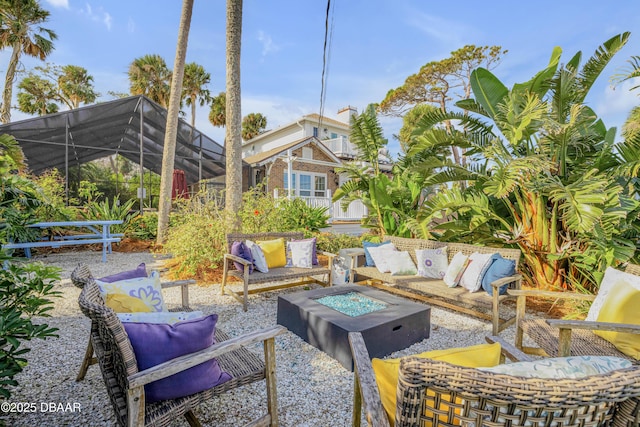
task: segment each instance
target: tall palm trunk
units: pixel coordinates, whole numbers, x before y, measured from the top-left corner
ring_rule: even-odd
[[[240,210],[242,202],[242,157],[241,152],[242,148],[241,129],[241,88],[240,69],[241,47],[242,17],[242,0],[227,0],[226,61],[226,134],[225,141],[226,163],[226,185],[225,206],[231,229],[238,231],[241,227],[240,218],[235,214]]]
[[[15,73],[19,59],[20,49],[20,43],[14,43],[12,52],[7,69],[3,93],[2,106],[0,112],[0,120],[4,124],[10,123],[11,118],[11,108],[13,84],[15,79]]]
[[[182,10],[172,79],[164,142],[160,190],[157,239],[157,243],[162,245],[165,241],[169,222],[169,214],[171,207],[171,192],[174,166],[177,131],[186,54],[194,0],[184,0]]]

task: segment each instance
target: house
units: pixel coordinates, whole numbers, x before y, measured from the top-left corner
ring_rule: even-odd
[[[317,114],[308,114],[295,121],[259,135],[243,143],[243,159],[250,167],[248,181],[249,187],[264,183],[266,190],[274,193],[277,197],[289,195],[304,198],[311,206],[327,206],[335,219],[359,219],[367,213],[364,207],[354,208],[352,213],[340,213],[341,209],[335,207],[331,201],[332,194],[342,183],[341,177],[334,170],[341,165],[343,161],[355,159],[356,153],[355,148],[349,141],[351,115],[357,114],[355,107],[347,107],[340,110],[336,118],[321,117]]]

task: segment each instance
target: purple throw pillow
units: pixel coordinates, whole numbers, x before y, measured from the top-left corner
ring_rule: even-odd
[[[132,279],[134,278],[147,277],[147,273],[145,263],[141,263],[135,269],[121,272],[116,274],[97,279],[97,280],[108,283],[112,283],[118,281]]]
[[[249,270],[250,275],[253,271],[254,266],[253,265],[254,260],[253,259],[250,248],[242,241],[234,241],[232,245],[230,253],[233,255],[238,256],[250,262]],[[234,261],[234,265],[236,269],[240,271],[244,271],[244,266],[240,263]]]
[[[312,258],[312,265],[316,266],[319,265],[318,258],[317,259],[316,240],[316,236],[312,238],[296,240],[290,240],[293,242],[298,242],[313,241]]]
[[[208,348],[215,343],[215,327],[218,317],[216,313],[202,318],[176,323],[172,325],[166,324],[136,323],[122,323],[128,335],[136,357],[138,367],[141,371],[177,357]],[[163,379],[145,385],[145,398],[147,403],[186,396],[209,389],[229,380],[231,376],[227,373],[222,371],[216,359],[213,359]]]

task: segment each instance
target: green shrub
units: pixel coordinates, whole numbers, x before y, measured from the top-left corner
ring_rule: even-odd
[[[138,214],[130,219],[126,228],[125,233],[126,236],[142,240],[155,240],[157,236],[158,214],[155,212],[150,212],[143,215]]]
[[[13,378],[21,371],[28,361],[23,356],[31,350],[23,345],[27,341],[36,338],[57,337],[55,328],[50,328],[47,324],[37,323],[33,316],[48,317],[48,313],[53,307],[53,303],[50,298],[59,296],[60,292],[54,290],[54,283],[60,279],[60,269],[35,262],[24,263],[20,262],[13,262],[7,259],[0,259],[0,262],[6,261],[6,268],[0,270],[0,395],[8,399],[11,395],[10,386],[15,386],[19,383]]]
[[[320,233],[316,235],[316,242],[318,250],[338,254],[340,249],[353,248],[363,246],[360,237],[346,234],[336,234],[326,232],[328,233]]]
[[[295,198],[293,199],[284,199],[278,200],[278,208],[281,213],[281,230],[304,231],[310,233],[317,232],[321,229],[329,226],[328,221],[330,217],[327,213],[328,207],[310,207],[302,198]]]

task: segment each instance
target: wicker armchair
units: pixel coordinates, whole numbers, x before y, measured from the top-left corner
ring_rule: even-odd
[[[184,416],[191,426],[201,426],[193,411],[201,402],[243,385],[266,379],[268,413],[256,420],[256,425],[278,426],[275,369],[275,337],[287,330],[279,325],[231,339],[216,327],[216,344],[203,350],[171,360],[143,371],[138,371],[135,355],[127,334],[116,313],[106,306],[95,281],[89,280],[83,288],[78,301],[82,312],[91,319],[91,339],[116,417],[117,423],[122,426],[142,426],[146,425],[161,426],[168,425],[177,417]],[[144,385],[193,367],[214,357],[218,360],[220,367],[231,375],[232,379],[208,390],[177,399],[160,401],[145,405],[145,396]],[[259,342],[263,342],[265,362],[244,347]]]
[[[300,268],[296,267],[288,268],[282,267],[270,269],[267,273],[255,271],[249,275],[249,262],[230,253],[233,242],[250,240],[255,241],[270,240],[284,237],[285,241],[303,239],[304,235],[300,232],[266,232],[252,234],[234,233],[226,234],[227,252],[224,256],[223,278],[221,285],[221,293],[230,295],[243,304],[243,310],[247,312],[247,302],[249,294],[265,292],[313,283],[323,286],[332,286],[331,269],[335,255],[331,253],[318,251],[317,253],[328,257],[328,264],[315,266],[311,268]],[[236,292],[228,286],[228,277],[233,277],[243,282],[242,293]],[[260,284],[281,281],[287,282],[271,286],[249,289],[250,285]],[[238,271],[234,266],[234,261],[244,266],[244,271]],[[326,276],[326,281],[320,280],[313,276]],[[297,281],[291,282],[292,278]]]
[[[533,297],[555,299],[565,299],[593,301],[596,296],[589,294],[582,294],[556,291],[522,290],[508,290],[509,294],[517,296],[516,323],[516,334],[515,345],[527,353],[553,357],[573,355],[594,355],[613,356],[625,358],[635,363],[639,363],[639,361],[621,352],[611,343],[591,331],[597,330],[604,330],[640,334],[640,325],[610,323],[576,320],[548,319],[529,319],[525,318],[526,308],[526,297]],[[640,265],[628,264],[625,271],[635,275],[640,275]],[[538,347],[528,347],[523,345],[523,339],[524,333],[538,345]]]
[[[592,427],[601,426],[630,427],[639,425],[640,367],[634,367],[579,379],[545,379],[527,378],[489,372],[474,368],[466,368],[435,360],[407,357],[400,361],[395,427],[420,426],[447,427],[457,426],[472,427],[525,426]],[[354,403],[353,426],[360,426],[362,406],[369,426],[386,427],[390,425],[382,405],[370,361],[360,333],[349,333],[355,362]],[[503,353],[510,358],[527,359],[526,355],[496,337],[488,337],[488,341],[499,341],[503,347]]]
[[[189,290],[188,286],[196,283],[195,280],[181,280],[177,281],[163,282],[161,285],[163,289],[175,287],[180,287],[182,306],[169,309],[169,311],[175,312],[182,311],[192,311],[189,305]],[[70,277],[73,285],[81,289],[90,281],[94,279],[89,267],[85,264],[81,263],[73,270]],[[89,334],[88,342],[84,357],[81,364],[79,372],[75,381],[80,381],[85,378],[88,368],[92,365],[98,363],[97,359],[94,355],[94,351],[90,336]]]

